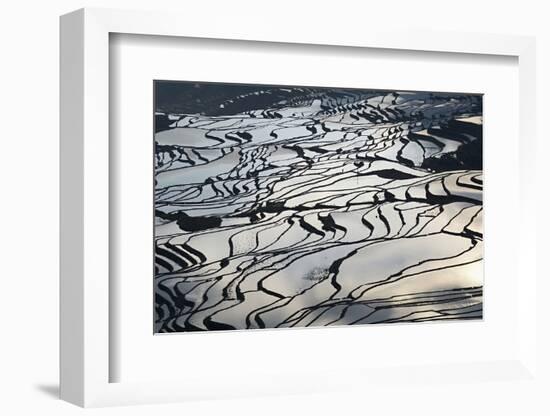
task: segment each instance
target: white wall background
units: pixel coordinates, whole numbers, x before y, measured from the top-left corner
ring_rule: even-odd
[[[0,13],[0,65],[1,177],[0,231],[2,248],[0,252],[0,315],[2,331],[0,345],[0,413],[5,415],[36,414],[72,415],[82,413],[81,409],[57,400],[58,366],[58,187],[58,16],[81,7],[101,7],[178,10],[192,16],[216,13],[231,17],[231,13],[247,13],[251,18],[281,21],[282,31],[286,25],[303,25],[302,19],[311,19],[330,28],[330,19],[344,19],[355,25],[363,25],[367,31],[369,19],[384,19],[391,25],[410,27],[428,25],[437,30],[466,31],[536,35],[538,43],[538,76],[539,186],[541,190],[538,209],[540,218],[548,209],[548,179],[546,155],[550,152],[546,119],[549,114],[550,48],[549,14],[544,1],[524,0],[514,2],[467,0],[452,2],[420,0],[355,1],[349,0],[329,1],[250,1],[92,0],[84,1],[54,0],[48,1],[20,0],[3,3]],[[164,412],[171,414],[247,414],[276,415],[371,413],[367,391],[362,398],[341,393],[329,396],[286,397],[93,410],[96,415],[137,415]],[[458,397],[441,410],[427,396],[438,392],[435,387],[431,392],[417,392],[388,404],[388,409],[375,411],[390,414],[420,412],[450,414],[548,414],[550,406],[536,408],[533,402],[520,401],[519,396],[504,394],[500,403],[488,403],[483,400],[483,391],[477,391],[470,398]],[[548,244],[545,238],[548,224],[540,219],[539,248],[543,267]],[[549,307],[542,303],[540,310],[547,318]],[[549,348],[540,354],[546,366]],[[548,335],[544,335],[544,347],[548,347]],[[538,291],[549,290],[546,282]]]

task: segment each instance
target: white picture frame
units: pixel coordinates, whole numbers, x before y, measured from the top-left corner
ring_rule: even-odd
[[[372,28],[367,31],[338,23],[338,30],[326,31],[313,25],[307,30],[291,27],[282,32],[274,25],[266,23],[238,31],[233,20],[216,19],[216,24],[205,25],[200,19],[187,19],[179,14],[95,9],[82,9],[61,17],[61,297],[60,324],[61,398],[83,407],[178,401],[200,398],[324,391],[348,387],[348,385],[327,386],[314,380],[303,390],[301,382],[284,381],[284,375],[270,383],[250,383],[247,392],[238,391],[242,386],[231,386],[231,379],[220,378],[213,391],[203,391],[204,385],[199,382],[192,386],[184,382],[110,382],[110,363],[117,358],[110,349],[110,310],[113,300],[109,295],[110,286],[109,235],[110,220],[109,209],[110,168],[109,149],[109,35],[119,33],[141,35],[271,42],[285,44],[330,45],[337,47],[371,48],[463,54],[503,55],[517,58],[519,67],[519,134],[521,145],[519,150],[521,210],[525,213],[534,200],[533,183],[530,179],[535,168],[533,149],[536,140],[534,103],[536,91],[535,64],[535,39],[527,37],[465,33],[436,33],[428,31],[402,31],[394,29]],[[536,360],[537,339],[536,314],[536,280],[542,277],[536,266],[536,250],[530,250],[536,240],[536,216],[522,215],[519,225],[521,229],[518,245],[518,266],[523,271],[522,282],[517,294],[520,320],[518,354],[508,360],[475,362],[459,365],[445,363],[438,367],[418,365],[412,378],[427,382],[438,380],[437,374],[448,369],[456,377],[467,379],[472,373],[485,375],[490,381],[501,378],[516,383],[529,380],[537,385],[541,383]],[[382,368],[370,373],[371,378],[390,379],[403,376],[395,369]],[[363,376],[347,369],[350,378]],[[274,386],[285,383],[284,387],[273,390]],[[471,383],[480,383],[485,377],[481,377]]]

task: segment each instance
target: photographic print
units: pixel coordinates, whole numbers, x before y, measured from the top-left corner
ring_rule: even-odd
[[[193,82],[154,80],[154,309],[155,333],[403,323],[481,319],[483,308],[483,245],[482,94]]]

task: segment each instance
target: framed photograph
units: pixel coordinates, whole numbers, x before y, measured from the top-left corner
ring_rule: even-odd
[[[238,34],[228,21],[206,26],[173,14],[84,9],[61,17],[61,398],[81,406],[151,403],[225,397],[352,391],[372,391],[375,409],[397,391],[411,393],[411,387],[433,383],[446,387],[438,400],[488,384],[487,397],[498,397],[504,382],[511,389],[540,387],[536,359],[536,217],[525,214],[535,199],[529,176],[534,167],[535,115],[535,47],[533,38],[502,35],[408,32],[373,26],[366,32],[339,23],[337,31],[290,29],[283,32],[268,24]]]

